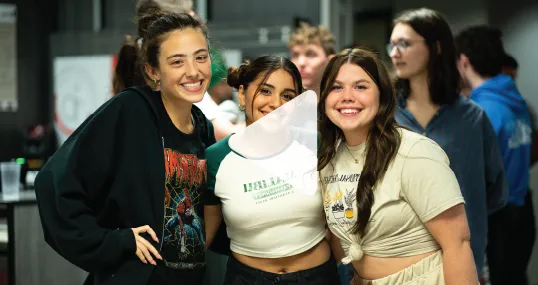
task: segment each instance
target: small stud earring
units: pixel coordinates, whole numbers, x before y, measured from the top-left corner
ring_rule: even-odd
[[[239,104],[238,109],[243,112],[244,110],[245,112],[245,107],[241,105],[240,106]]]

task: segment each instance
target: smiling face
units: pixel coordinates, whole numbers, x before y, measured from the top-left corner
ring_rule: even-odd
[[[340,68],[333,84],[330,88],[325,103],[325,113],[332,123],[341,129],[348,143],[352,144],[353,141],[363,141],[367,136],[370,127],[379,110],[380,92],[377,86],[370,76],[358,65],[351,63],[345,63]]]
[[[205,36],[201,30],[190,28],[175,30],[165,35],[160,47],[158,59],[159,67],[152,67],[146,64],[146,70],[149,76],[160,83],[159,87],[163,95],[169,98],[194,103],[201,101],[209,85],[211,77],[211,64],[209,56],[208,45]]]
[[[264,73],[260,74],[248,87],[246,90],[241,86],[238,94],[239,103],[245,107],[246,121],[247,126],[262,118],[297,96],[296,85],[291,74],[283,69],[277,69],[269,75],[266,81],[262,82],[265,75]],[[254,93],[258,90],[257,94]]]

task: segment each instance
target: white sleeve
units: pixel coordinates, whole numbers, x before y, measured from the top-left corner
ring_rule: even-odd
[[[218,117],[220,111],[217,104],[213,101],[210,95],[206,92],[203,97],[202,101],[199,102],[194,104],[195,105],[201,110],[206,117],[207,119],[211,121]]]

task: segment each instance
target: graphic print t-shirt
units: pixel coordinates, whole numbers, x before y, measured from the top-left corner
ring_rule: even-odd
[[[320,172],[320,181],[324,197],[324,206],[328,227],[340,240],[346,256],[341,262],[345,263],[361,259],[364,254],[379,257],[390,257],[413,256],[439,249],[439,245],[425,226],[425,223],[451,207],[464,202],[456,177],[450,168],[448,158],[442,149],[433,141],[425,137],[407,130],[401,129],[401,144],[395,157],[374,190],[374,202],[371,208],[371,214],[363,238],[352,232],[358,218],[358,209],[356,198],[358,183],[365,163],[366,143],[354,147],[348,146],[343,142],[339,145],[334,159]]]
[[[223,216],[227,227],[227,235],[231,239],[230,246],[231,251],[248,256],[266,258],[278,258],[296,255],[312,248],[324,238],[326,233],[321,192],[318,191],[316,170],[317,162],[316,154],[296,141],[291,142],[282,152],[266,158],[247,158],[233,150],[229,144],[229,136],[207,149],[208,171],[208,180],[207,205],[221,204]]]
[[[188,134],[183,133],[176,128],[166,112],[159,95],[156,100],[160,115],[160,123],[163,140],[165,168],[164,202],[163,241],[161,255],[164,261],[159,263],[152,277],[152,284],[177,284],[178,280],[191,280],[187,284],[197,284],[203,278],[203,271],[198,269],[205,267],[205,235],[203,215],[203,194],[207,186],[207,170],[205,156],[205,147],[215,142],[214,135],[210,136],[208,142],[203,142],[202,125],[206,123],[203,114],[193,106],[192,117],[195,127],[194,133]]]

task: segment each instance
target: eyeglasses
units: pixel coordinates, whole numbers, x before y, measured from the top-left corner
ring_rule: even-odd
[[[414,43],[422,42],[425,40],[413,40],[415,41],[407,40],[399,40],[401,41],[394,42],[387,44],[386,49],[387,52],[389,57],[392,52],[394,48],[395,47],[396,47],[398,52],[401,53],[405,52],[407,48],[408,48]]]

